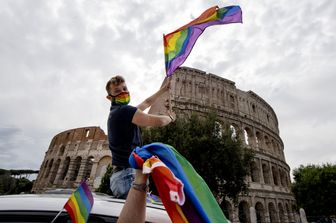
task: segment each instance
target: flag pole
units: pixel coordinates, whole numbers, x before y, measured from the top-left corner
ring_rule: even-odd
[[[167,76],[166,78],[170,85],[169,89],[168,90],[168,112],[171,113],[172,113],[172,106],[171,102],[172,98],[171,92],[172,94],[172,88],[171,84],[172,76]]]
[[[62,208],[55,217],[50,223],[54,223],[54,222],[62,212],[64,208]]]
[[[167,71],[166,58],[167,60],[166,56],[167,56],[165,53],[165,44],[166,46],[165,42],[166,44],[165,40],[165,36],[163,33],[163,37],[164,53],[165,68],[166,72],[166,77],[169,82],[171,82],[171,78],[173,77],[167,75]],[[172,89],[171,85],[168,92],[168,112],[172,113],[171,97],[171,87]]]

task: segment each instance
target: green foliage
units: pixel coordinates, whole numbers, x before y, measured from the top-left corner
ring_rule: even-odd
[[[299,208],[304,208],[308,216],[319,216],[323,215],[328,216],[336,214],[336,165],[327,164],[321,166],[317,165],[313,165],[301,166],[293,171],[294,178],[294,182],[292,185],[292,191],[294,194]]]
[[[111,165],[108,165],[108,166],[104,175],[101,180],[101,183],[99,187],[96,191],[99,192],[107,194],[112,195],[112,193],[110,189],[110,178],[112,174],[112,171],[113,169]]]
[[[227,196],[235,201],[240,193],[247,193],[248,187],[245,179],[249,172],[249,167],[253,157],[253,153],[250,149],[245,149],[241,141],[232,139],[232,133],[229,126],[219,120],[216,114],[212,113],[203,118],[201,118],[196,115],[192,115],[187,118],[183,118],[179,117],[174,123],[162,128],[149,128],[143,129],[143,141],[145,145],[154,142],[160,142],[168,144],[175,148],[191,163],[197,172],[201,175],[208,185],[215,196],[223,197]]]
[[[21,178],[17,179],[16,183],[15,194],[24,193],[30,193],[31,190],[33,186],[33,182],[25,178]]]
[[[12,170],[10,170],[0,169],[0,194],[13,194],[26,193],[30,193],[31,190],[33,185],[33,182],[24,177],[18,178],[18,179],[11,176],[12,175]],[[19,174],[15,174],[13,175],[18,175],[30,173],[29,171],[24,173]]]

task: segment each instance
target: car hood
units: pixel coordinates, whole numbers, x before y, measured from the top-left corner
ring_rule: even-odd
[[[19,195],[8,195],[0,196],[0,211],[53,211],[58,212],[63,209],[64,204],[65,204],[70,196],[70,194],[21,194]],[[116,199],[106,195],[93,194],[94,198],[94,204],[91,211],[91,214],[105,215],[108,216],[119,216],[122,208],[126,200]],[[159,223],[171,222],[167,213],[162,205],[147,204],[146,215],[146,221],[153,222],[161,222]]]

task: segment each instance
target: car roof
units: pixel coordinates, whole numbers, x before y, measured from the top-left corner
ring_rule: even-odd
[[[31,194],[9,195],[0,196],[0,212],[3,211],[52,211],[59,212],[67,201],[70,196],[69,194]],[[94,199],[94,204],[91,211],[91,214],[103,215],[108,216],[119,216],[122,208],[125,202],[125,200],[113,198],[109,196],[93,193]],[[167,213],[163,205],[155,204],[147,204],[146,213],[146,222],[158,222],[162,223],[171,222]]]

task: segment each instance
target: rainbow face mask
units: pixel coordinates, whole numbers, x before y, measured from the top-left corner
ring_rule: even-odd
[[[127,105],[130,101],[130,96],[129,92],[123,92],[115,96],[112,96],[112,105]]]

